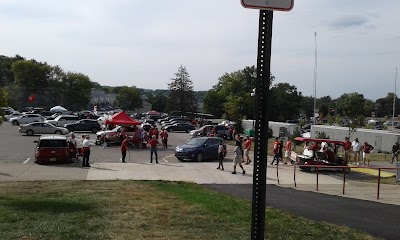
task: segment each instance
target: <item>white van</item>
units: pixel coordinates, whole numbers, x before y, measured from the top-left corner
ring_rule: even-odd
[[[48,120],[44,121],[47,123],[54,124],[52,125],[63,127],[65,124],[74,123],[80,120],[78,116],[72,115],[59,115],[61,116],[57,116],[54,120]]]

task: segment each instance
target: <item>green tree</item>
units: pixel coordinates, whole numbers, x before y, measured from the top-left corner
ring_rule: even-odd
[[[7,107],[8,103],[7,105],[7,93],[4,89],[0,88],[0,107]],[[4,115],[4,113],[1,109],[0,112],[0,124],[2,124],[3,117]]]
[[[153,99],[151,103],[152,105],[152,109],[159,112],[164,112],[166,108],[168,99],[168,97],[163,94],[156,94]]]
[[[140,91],[135,87],[134,86],[130,87],[125,86],[121,87],[119,92],[116,98],[118,103],[119,107],[125,111],[138,109],[138,108],[142,107],[143,101],[141,97]]]
[[[207,113],[214,115],[215,118],[221,118],[224,113],[223,104],[226,100],[216,89],[210,89],[205,95],[203,100],[203,104],[204,112]]]
[[[63,78],[62,81],[63,90],[62,93],[62,101],[64,104],[63,106],[69,110],[77,111],[78,110],[86,109],[91,99],[91,94],[92,84],[88,76],[81,73],[68,72]]]
[[[320,105],[319,110],[320,119],[321,121],[327,117],[328,115],[329,109],[327,104],[324,103]]]
[[[296,87],[287,83],[278,83],[271,88],[271,94],[270,98],[271,102],[270,110],[271,108],[270,117],[270,121],[283,121],[291,119],[296,119],[299,117],[302,97],[300,92],[298,92]]]
[[[171,78],[171,82],[167,84],[170,92],[168,99],[167,109],[169,112],[173,111],[177,111],[181,113],[181,114],[185,114],[189,112],[197,112],[197,100],[193,91],[193,83],[190,79],[190,75],[185,67],[181,65],[179,68],[177,73],[175,73],[175,78]]]
[[[363,95],[355,92],[355,93],[344,94],[339,98],[338,103],[338,107],[342,110],[343,114],[347,117],[352,121],[351,128],[354,128],[363,124],[358,121],[360,116],[363,117],[365,112],[364,109],[365,100]]]

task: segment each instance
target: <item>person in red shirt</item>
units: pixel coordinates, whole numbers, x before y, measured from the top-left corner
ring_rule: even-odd
[[[122,156],[121,161],[122,163],[126,163],[125,159],[126,157],[126,153],[128,149],[128,143],[129,141],[127,136],[124,136],[124,140],[122,141],[121,148],[121,152]]]
[[[287,164],[288,160],[290,160],[291,153],[292,149],[292,143],[290,139],[288,137],[287,140],[285,147],[285,159],[284,164]]]
[[[152,125],[149,130],[149,136],[151,139],[154,133],[154,129]]]
[[[153,135],[151,140],[149,142],[151,158],[151,162],[150,163],[154,162],[153,161],[153,154],[155,155],[155,159],[157,164],[158,164],[157,145],[159,144],[158,140],[157,140],[155,135]]]
[[[160,133],[161,141],[162,139],[163,149],[167,149],[168,135],[167,131],[165,129]]]
[[[350,142],[348,137],[345,137],[344,145],[343,148],[344,146],[345,157],[345,161],[348,162],[349,162],[349,158],[350,154],[351,146],[352,145],[351,142]]]
[[[251,140],[249,136],[248,135],[244,144],[244,154],[246,157],[246,163],[245,163],[246,165],[250,164],[251,161],[249,155],[250,150],[251,146]]]
[[[365,166],[365,162],[367,159],[367,166],[369,166],[369,163],[370,159],[366,156],[369,155],[371,153],[374,148],[374,147],[366,142],[363,143],[365,144],[361,146],[362,155],[363,161],[363,167]]]
[[[274,157],[272,162],[271,163],[272,166],[276,160],[277,161],[276,165],[280,164],[279,163],[279,156],[280,144],[278,136],[277,138],[276,136],[275,141],[273,145],[273,149]]]
[[[153,130],[153,134],[154,136],[155,134],[157,141],[159,137],[159,133],[158,128],[156,128]]]

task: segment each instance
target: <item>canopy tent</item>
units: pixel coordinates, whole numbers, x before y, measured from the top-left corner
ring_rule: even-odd
[[[110,118],[112,119],[108,119],[104,122],[107,124],[124,125],[141,125],[141,123],[135,120],[130,117],[124,112],[120,112],[115,114]]]
[[[63,107],[58,105],[59,106],[56,106],[50,109],[51,112],[67,112],[68,110]]]
[[[147,112],[144,114],[151,115],[161,115],[161,113],[154,110],[151,110]]]

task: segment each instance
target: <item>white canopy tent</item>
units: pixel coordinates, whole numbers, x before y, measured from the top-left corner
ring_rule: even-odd
[[[67,112],[68,110],[63,107],[58,105],[59,106],[56,106],[50,109],[51,112]]]

